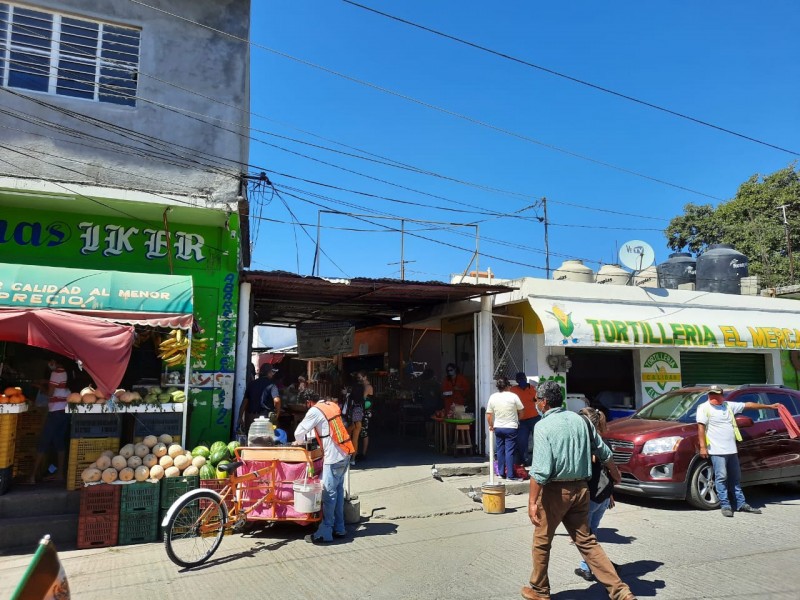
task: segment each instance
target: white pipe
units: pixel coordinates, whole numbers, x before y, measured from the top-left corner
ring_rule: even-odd
[[[494,486],[494,481],[495,475],[494,466],[495,450],[494,431],[490,429],[488,434],[489,444],[489,469],[490,473],[489,484]]]
[[[493,316],[492,312],[493,298],[485,295],[481,300],[481,309],[477,316],[478,326],[478,346],[476,356],[476,369],[479,375],[476,387],[476,417],[480,416],[481,408],[486,408],[492,389],[494,378],[493,339]],[[487,440],[483,419],[477,418],[475,423],[480,423],[480,432],[476,426],[476,438]]]
[[[247,364],[250,360],[251,349],[250,338],[251,333],[250,306],[252,284],[247,281],[240,284],[237,324],[237,330],[234,399],[232,421],[234,432],[238,430],[238,418],[247,383]]]

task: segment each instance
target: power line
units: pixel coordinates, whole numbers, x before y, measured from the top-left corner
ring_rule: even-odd
[[[182,21],[189,23],[260,49],[350,81],[436,111],[505,135],[601,166],[700,196],[719,201],[723,199],[718,197],[652,176],[583,155],[492,124],[418,99],[410,96],[334,70],[288,54],[213,27],[147,4],[138,0],[128,0],[133,3],[167,15]]]
[[[344,3],[419,29],[493,55],[579,84],[655,110],[663,112],[692,122],[707,127],[795,156],[800,156],[798,152],[746,135],[680,112],[592,83],[496,50],[431,28],[378,10],[358,3],[351,0],[342,0]]]

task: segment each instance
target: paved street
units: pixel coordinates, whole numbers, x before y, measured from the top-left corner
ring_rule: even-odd
[[[362,524],[352,527],[353,538],[324,548],[304,543],[302,529],[283,525],[249,534],[228,536],[210,563],[190,572],[182,572],[169,562],[160,543],[86,551],[67,550],[61,553],[76,599],[141,598],[248,598],[279,597],[283,599],[457,599],[516,598],[529,573],[532,530],[526,511],[527,495],[508,495],[505,515],[488,515],[457,488],[481,483],[486,476],[456,477],[435,481],[422,457],[392,469],[360,467],[352,472],[352,487],[361,499]],[[678,503],[624,499],[603,520],[600,538],[613,561],[621,565],[621,574],[639,598],[679,599],[700,598],[797,599],[800,573],[796,567],[800,550],[800,489],[790,486],[749,489],[751,503],[764,507],[764,515],[740,515],[728,520],[716,512],[698,512]],[[580,558],[563,530],[554,542],[550,572],[554,600],[607,598],[601,586],[587,584],[572,573]],[[0,557],[0,599],[9,598],[9,588],[22,573],[30,555]]]

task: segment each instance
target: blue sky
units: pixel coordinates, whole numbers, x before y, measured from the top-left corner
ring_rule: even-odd
[[[502,194],[331,152],[253,132],[254,136],[284,149],[253,142],[250,162],[265,167],[284,199],[268,194],[251,196],[252,213],[287,223],[257,223],[252,268],[311,273],[315,243],[292,220],[316,225],[320,204],[342,211],[461,223],[480,221],[480,269],[488,267],[499,277],[544,276],[545,256],[540,207],[511,215],[547,196],[552,268],[568,257],[615,263],[615,249],[628,239],[643,239],[653,246],[659,263],[669,254],[662,230],[687,202],[715,204],[734,195],[739,184],[755,173],[769,173],[789,165],[794,156],[710,129],[467,47],[334,0],[254,0],[251,36],[254,43],[567,151],[674,184],[670,186],[612,169],[453,117],[253,46],[251,53],[251,111],[269,119],[252,117],[253,128],[356,154],[339,143],[455,179],[515,193]],[[800,37],[795,33],[800,7],[796,1],[747,2],[514,2],[362,0],[371,7],[526,60],[792,150],[799,150]],[[381,231],[381,224],[399,229],[399,222],[323,214],[321,276],[399,277],[400,233]],[[405,224],[406,230],[460,249],[406,235],[404,253],[407,279],[444,280],[467,267],[475,244],[473,228]],[[317,186],[286,175],[412,203],[402,204]],[[639,218],[575,208],[569,203],[648,216]],[[440,210],[436,207],[509,215],[502,217]],[[287,150],[337,165],[342,169],[290,154]],[[309,191],[329,198],[310,198]]]

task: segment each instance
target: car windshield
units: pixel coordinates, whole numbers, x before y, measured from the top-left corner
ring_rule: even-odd
[[[692,391],[690,392],[671,392],[657,398],[640,409],[632,418],[666,421],[673,421],[690,423],[695,421],[696,410],[698,405],[708,399],[705,391]]]

